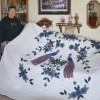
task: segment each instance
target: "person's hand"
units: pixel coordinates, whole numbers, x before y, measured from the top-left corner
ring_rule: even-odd
[[[5,46],[8,44],[4,41],[2,44]]]

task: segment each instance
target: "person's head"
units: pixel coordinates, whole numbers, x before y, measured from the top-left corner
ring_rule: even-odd
[[[8,17],[13,18],[15,17],[16,11],[16,7],[14,6],[10,6],[8,9]]]

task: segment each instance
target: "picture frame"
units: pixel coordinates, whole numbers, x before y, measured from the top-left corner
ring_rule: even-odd
[[[71,12],[71,0],[38,0],[38,4],[39,2],[38,7],[38,14],[70,14]]]

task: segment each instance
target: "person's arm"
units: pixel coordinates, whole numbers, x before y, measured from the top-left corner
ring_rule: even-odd
[[[22,31],[24,27],[24,25],[22,23],[21,26],[20,31]]]
[[[3,44],[4,40],[4,29],[5,25],[4,27],[4,21],[2,19],[0,22],[0,42],[2,42]]]
[[[20,32],[23,30],[24,26],[18,18],[19,21],[18,21],[20,29]]]

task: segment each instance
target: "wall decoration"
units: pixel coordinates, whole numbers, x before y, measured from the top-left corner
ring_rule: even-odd
[[[76,25],[79,24],[79,17],[77,13],[76,12],[74,19],[75,19],[75,23]]]
[[[87,24],[90,28],[95,29],[100,26],[100,3],[96,0],[91,0],[87,5]]]
[[[52,21],[45,17],[46,18],[43,18],[37,22],[37,25],[42,26],[46,26],[44,27],[48,28],[52,26]]]
[[[61,23],[65,23],[65,18],[63,17],[61,17],[60,20]]]
[[[71,12],[71,0],[39,0],[39,5],[38,3],[39,9],[38,10],[38,14],[70,14]]]

